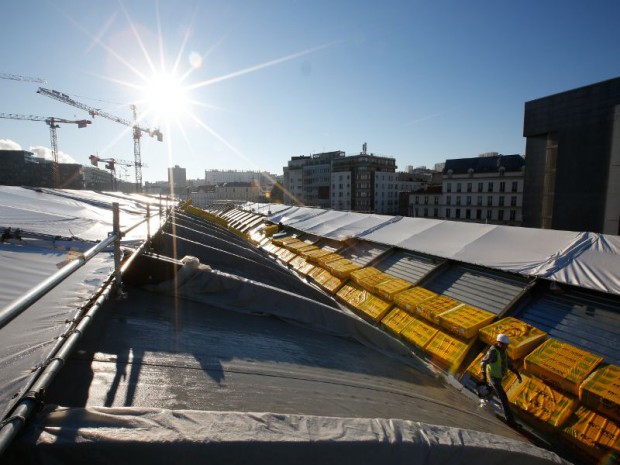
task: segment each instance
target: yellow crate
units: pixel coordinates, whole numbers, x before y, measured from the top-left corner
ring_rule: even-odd
[[[553,339],[549,339],[525,357],[525,369],[530,373],[542,379],[549,384],[574,395],[579,396],[579,386],[598,365],[604,360],[598,356],[573,346]]]
[[[332,254],[332,252],[328,250],[318,248],[315,250],[313,250],[306,252],[303,253],[302,256],[312,263],[318,263],[318,259],[324,256]]]
[[[337,296],[353,307],[358,308],[361,303],[368,299],[371,294],[367,291],[359,286],[355,284],[347,283],[337,292]]]
[[[392,278],[391,276],[382,272],[378,272],[380,273],[370,275],[363,278],[359,280],[359,285],[365,289],[370,292],[374,292],[374,289],[376,285],[384,281],[388,280]]]
[[[317,260],[318,264],[324,268],[326,268],[327,264],[335,261],[343,259],[344,257],[336,253],[330,253],[332,254],[324,255],[322,256],[317,258]]]
[[[382,325],[384,325],[388,330],[394,334],[399,335],[404,328],[414,321],[414,317],[409,313],[399,308],[393,308],[381,321]]]
[[[298,239],[293,240],[295,241],[290,241],[282,244],[284,245],[281,245],[288,250],[292,251],[296,251],[297,248],[302,247],[306,244],[305,243]]]
[[[315,267],[316,266],[306,261],[304,264],[300,265],[297,271],[302,274],[307,276]]]
[[[275,245],[282,247],[290,243],[299,241],[300,240],[295,237],[294,237],[288,236],[290,237],[277,238],[273,238],[272,241]]]
[[[611,451],[620,451],[620,430],[617,424],[611,420],[593,411],[582,405],[576,409],[566,422],[562,429],[562,435],[567,438],[594,457],[600,457]]]
[[[413,316],[412,317],[412,321],[403,329],[401,331],[400,335],[408,342],[423,350],[438,332],[440,330],[431,324]]]
[[[438,325],[440,321],[439,316],[445,312],[453,309],[461,304],[460,302],[442,295],[438,295],[438,296],[424,301],[416,306],[415,311],[418,315],[431,322]]]
[[[441,326],[450,332],[464,339],[469,339],[477,336],[479,329],[491,323],[495,318],[494,314],[484,310],[468,305],[462,305],[454,309],[440,315],[439,318]]]
[[[354,282],[361,285],[360,281],[368,277],[373,275],[383,273],[376,268],[372,267],[366,267],[355,271],[351,273],[350,278]]]
[[[318,266],[314,266],[313,269],[308,272],[307,276],[316,281],[317,277],[322,273],[326,271],[322,268]]]
[[[374,287],[373,292],[377,295],[383,298],[393,302],[394,300],[394,296],[399,293],[404,291],[409,288],[412,287],[412,283],[398,278],[390,278],[390,279],[377,283]]]
[[[343,280],[340,279],[334,276],[326,270],[322,269],[319,267],[315,267],[309,274],[316,283],[323,289],[333,294],[343,285]]]
[[[354,271],[361,268],[360,266],[354,263],[347,259],[343,259],[330,262],[326,264],[326,269],[328,269],[333,275],[343,279],[349,278],[350,274]]]
[[[293,269],[297,270],[305,264],[307,263],[305,259],[302,257],[298,255],[289,262],[289,267],[290,265]]]
[[[306,259],[308,259],[309,254],[315,253],[317,251],[322,250],[317,247],[318,246],[312,245],[307,246],[309,247],[304,248],[299,251],[300,255]]]
[[[617,421],[620,421],[620,367],[613,365],[607,365],[594,371],[579,387],[579,397],[583,404],[596,411]]]
[[[479,339],[485,343],[491,345],[495,343],[497,335],[502,333],[507,335],[511,342],[507,349],[507,353],[510,358],[514,360],[524,357],[543,342],[547,338],[547,333],[537,328],[515,318],[511,317],[507,317],[480,329],[479,334]]]
[[[373,295],[369,295],[367,299],[359,304],[356,308],[361,311],[367,316],[377,323],[382,320],[391,308],[392,304],[378,297]]]
[[[507,396],[510,402],[522,411],[534,417],[544,423],[555,428],[562,426],[577,407],[578,403],[576,399],[553,388],[535,377],[522,374],[522,383],[514,382],[507,391]]]
[[[290,250],[282,249],[276,253],[278,257],[282,262],[286,263],[290,262],[293,258],[299,256]]]
[[[432,358],[435,362],[445,367],[452,373],[457,372],[465,357],[475,341],[474,339],[467,341],[457,338],[442,331],[438,331],[426,347],[425,350]]]
[[[394,295],[394,303],[403,309],[413,311],[417,305],[429,299],[437,296],[436,293],[419,286],[417,286],[401,292]]]
[[[279,229],[278,225],[268,225],[270,226],[266,226],[263,231],[265,236],[266,237],[270,237],[272,236],[279,231]]]

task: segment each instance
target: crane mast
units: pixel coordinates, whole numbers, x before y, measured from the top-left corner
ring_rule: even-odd
[[[142,189],[142,169],[140,143],[141,133],[145,133],[161,142],[163,139],[163,135],[159,129],[142,128],[138,125],[137,116],[137,111],[135,105],[130,105],[133,115],[133,121],[131,122],[117,116],[89,106],[73,99],[68,95],[57,91],[40,87],[37,91],[38,93],[88,112],[93,117],[100,116],[123,125],[133,128],[133,132],[135,167],[136,188],[139,193]]]
[[[42,121],[49,125],[50,133],[51,147],[53,160],[52,169],[53,187],[59,187],[60,183],[60,178],[58,156],[57,130],[60,126],[56,123],[66,123],[77,124],[79,128],[83,128],[92,123],[90,120],[70,120],[54,117],[45,117],[33,115],[26,115],[14,114],[0,113],[0,118],[19,120]]]

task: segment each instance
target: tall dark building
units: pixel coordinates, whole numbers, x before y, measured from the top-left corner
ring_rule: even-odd
[[[524,135],[527,139],[524,202],[524,226],[537,228],[596,232],[620,235],[620,77],[525,103]]]

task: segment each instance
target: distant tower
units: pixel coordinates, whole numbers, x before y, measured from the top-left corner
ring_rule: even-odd
[[[367,153],[367,143],[365,143],[367,142],[363,143],[363,147],[362,154],[366,155]]]

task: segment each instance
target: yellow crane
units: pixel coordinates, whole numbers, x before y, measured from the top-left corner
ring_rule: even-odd
[[[54,187],[59,187],[60,183],[60,176],[58,162],[58,155],[57,130],[60,126],[57,123],[64,123],[77,124],[78,128],[83,128],[92,123],[90,120],[68,120],[63,118],[53,117],[47,117],[32,115],[24,115],[8,113],[0,113],[0,118],[18,120],[41,121],[45,122],[49,126],[50,130],[51,147],[53,160],[52,171],[52,176]]]

